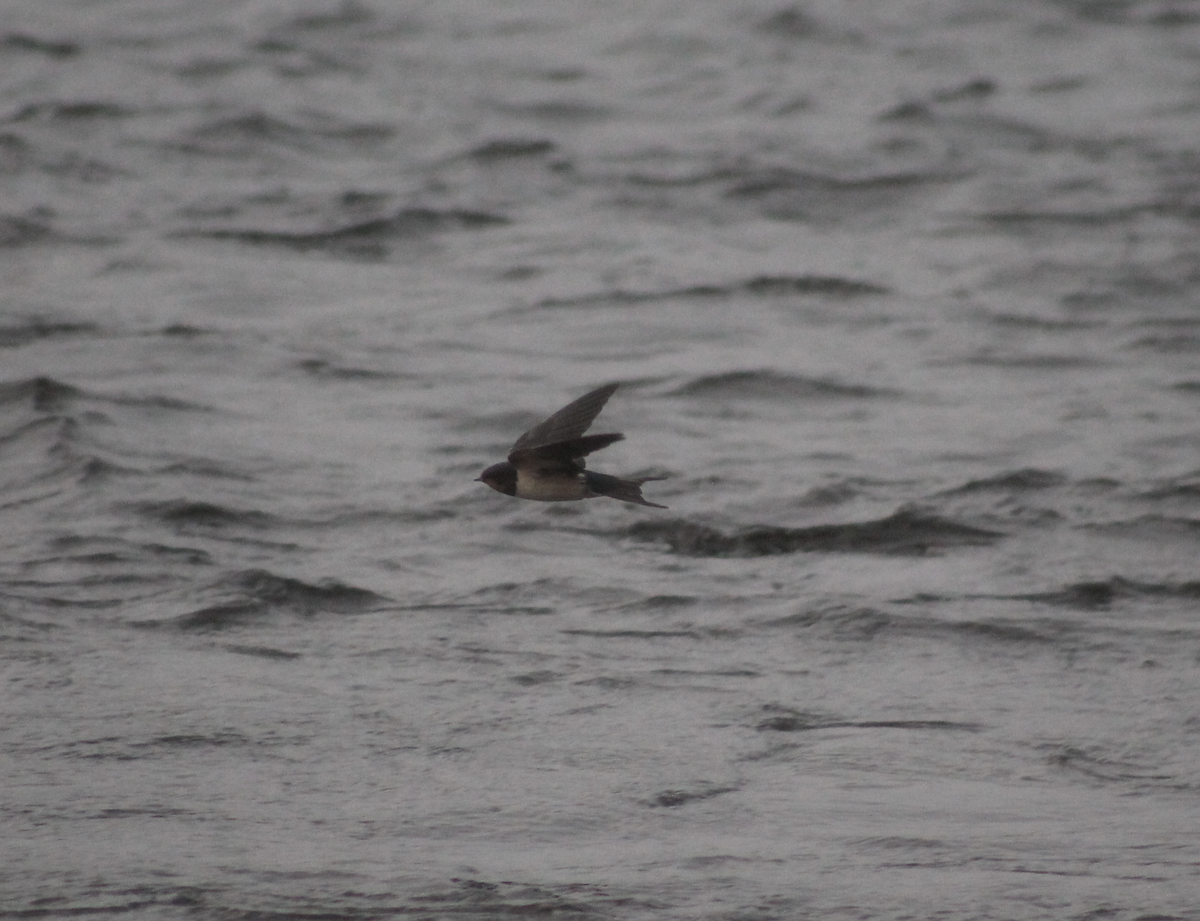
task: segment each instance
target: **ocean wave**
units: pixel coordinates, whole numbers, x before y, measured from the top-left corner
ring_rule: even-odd
[[[873,607],[834,604],[812,607],[794,614],[766,621],[763,625],[772,628],[802,629],[838,641],[858,642],[874,640],[880,637],[898,637],[909,636],[961,640],[971,643],[978,640],[1008,644],[1051,644],[1057,642],[1064,631],[1074,629],[1072,625],[1062,625],[1027,619],[979,618],[948,620],[926,615],[901,613]],[[963,602],[964,598],[926,598],[903,600],[896,604],[927,604],[952,601]]]
[[[143,516],[180,528],[197,528],[216,529],[234,527],[265,529],[274,526],[279,521],[273,514],[253,509],[238,509],[212,502],[196,500],[179,499],[177,500],[151,501],[133,504],[134,510]]]
[[[890,389],[844,382],[833,379],[786,374],[769,369],[741,370],[701,376],[671,391],[671,396],[733,398],[738,399],[777,399],[800,400],[888,398],[897,396],[896,392]]]
[[[916,731],[951,731],[978,732],[982,727],[976,723],[931,719],[909,720],[856,720],[836,719],[818,714],[794,712],[769,717],[759,722],[755,727],[759,731],[786,732],[802,732],[841,728],[862,729],[894,729]]]
[[[438,209],[419,207],[406,207],[384,216],[367,218],[320,229],[277,229],[261,227],[218,227],[198,228],[176,231],[173,235],[180,238],[197,238],[232,242],[250,246],[276,247],[301,253],[319,252],[332,257],[374,260],[386,258],[392,245],[400,241],[444,232],[477,230],[507,224],[508,218],[493,213],[463,209]]]
[[[1043,490],[1064,485],[1069,482],[1068,477],[1061,472],[1043,470],[1035,468],[1024,468],[988,477],[970,481],[949,491],[947,495],[988,491],[1013,492],[1017,493],[1034,490]]]
[[[826,552],[919,555],[961,547],[990,545],[1002,539],[1004,534],[951,521],[920,512],[903,509],[886,518],[873,521],[792,528],[773,526],[748,527],[728,534],[707,525],[677,519],[664,521],[646,520],[631,525],[626,532],[633,539],[664,544],[672,552],[687,556],[752,557],[801,552]]]
[[[634,304],[683,299],[731,298],[741,296],[782,298],[788,296],[817,297],[838,300],[885,295],[890,292],[887,287],[868,281],[832,275],[761,275],[725,283],[712,283],[654,290],[635,291],[619,289],[561,298],[547,298],[538,302],[536,306],[542,308],[584,307],[599,304]]]
[[[155,601],[153,607],[188,608],[184,613],[135,621],[137,626],[146,627],[168,626],[187,631],[217,631],[252,624],[279,615],[308,618],[324,614],[360,614],[377,610],[389,603],[389,599],[374,592],[333,580],[312,583],[277,575],[265,570],[256,569],[229,573],[207,585],[178,592],[174,598]]]

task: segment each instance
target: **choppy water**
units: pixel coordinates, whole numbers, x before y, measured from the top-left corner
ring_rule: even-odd
[[[6,1],[0,26],[0,778],[0,917],[343,918],[1083,919],[1200,918],[1200,894],[1200,6],[1189,2],[593,3]],[[471,481],[531,423],[604,381],[623,383],[596,427],[629,435],[592,461],[602,472],[670,476],[646,488],[667,512],[600,500],[555,506],[514,501]]]

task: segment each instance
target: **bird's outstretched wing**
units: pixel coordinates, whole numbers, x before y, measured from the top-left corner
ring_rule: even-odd
[[[575,400],[520,436],[514,444],[508,458],[515,465],[532,457],[567,460],[578,458],[624,438],[618,433],[582,436],[619,385],[612,383],[596,389]]]

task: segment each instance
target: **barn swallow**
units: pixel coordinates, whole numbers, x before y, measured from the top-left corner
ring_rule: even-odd
[[[506,461],[488,467],[477,480],[506,495],[538,501],[567,501],[603,496],[649,507],[667,508],[644,499],[640,488],[643,483],[666,477],[649,477],[626,479],[586,470],[584,456],[624,439],[621,433],[583,435],[619,385],[612,383],[596,389],[575,400],[520,436],[514,444]]]

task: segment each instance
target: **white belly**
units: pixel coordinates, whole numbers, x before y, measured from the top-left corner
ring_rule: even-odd
[[[582,475],[572,478],[563,477],[545,478],[523,476],[518,472],[516,496],[520,498],[538,501],[567,501],[581,499],[587,495]]]

